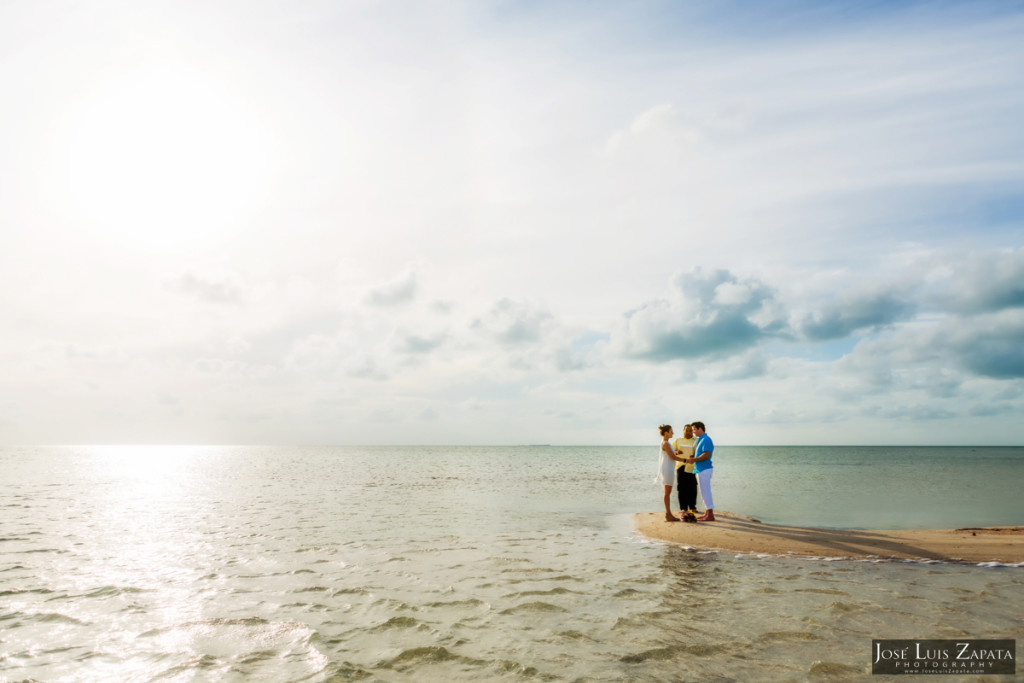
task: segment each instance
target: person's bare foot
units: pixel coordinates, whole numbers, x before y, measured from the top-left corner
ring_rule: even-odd
[[[716,521],[713,512],[709,510],[703,515],[697,518],[698,521]]]
[[[665,521],[670,522],[676,522],[680,521],[679,518],[675,517],[676,516],[670,514],[666,514],[665,519]]]

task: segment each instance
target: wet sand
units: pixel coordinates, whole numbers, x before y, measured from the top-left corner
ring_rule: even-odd
[[[736,514],[716,511],[716,522],[689,523],[664,521],[664,512],[634,514],[634,523],[638,531],[645,536],[697,548],[757,554],[790,555],[837,558],[866,558],[956,561],[976,563],[995,562],[1012,564],[1024,562],[1024,527],[1018,526],[940,530],[851,530],[810,528],[764,524],[755,519]]]

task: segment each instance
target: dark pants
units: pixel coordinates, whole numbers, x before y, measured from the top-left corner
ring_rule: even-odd
[[[697,482],[695,474],[685,472],[681,468],[676,470],[678,495],[679,506],[681,510],[696,510],[697,490]]]

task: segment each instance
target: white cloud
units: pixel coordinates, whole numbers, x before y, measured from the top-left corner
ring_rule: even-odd
[[[502,345],[511,346],[519,346],[539,342],[552,318],[550,313],[525,303],[513,301],[506,298],[500,300],[484,315],[473,320],[470,328],[480,331]]]
[[[372,306],[387,307],[408,303],[413,300],[417,293],[417,282],[415,273],[411,272],[389,283],[372,288],[366,296],[366,302]]]
[[[823,307],[803,319],[800,324],[800,331],[810,339],[818,341],[845,338],[856,332],[876,329],[912,318],[915,312],[915,305],[908,301],[904,293],[896,289],[889,291],[877,291],[875,287],[869,290],[852,293],[844,292]]]
[[[415,354],[422,354],[432,352],[444,344],[447,338],[447,334],[442,333],[432,336],[423,336],[416,334],[408,334],[403,336],[400,343],[400,349],[408,353]]]
[[[1024,307],[1024,248],[988,251],[977,253],[943,255],[946,267],[934,271],[929,281],[928,301],[943,309],[965,314],[990,312],[1012,307]]]
[[[775,317],[758,324],[753,317],[775,306],[771,289],[756,280],[741,281],[726,270],[708,272],[698,269],[679,275],[674,282],[675,287],[671,299],[653,301],[627,313],[613,336],[613,344],[619,352],[626,356],[662,362],[671,360],[729,356],[742,351],[784,331],[784,321]]]
[[[241,302],[244,287],[237,275],[229,272],[213,272],[199,273],[190,271],[170,281],[168,285],[171,289],[195,296],[204,301],[215,303],[237,304]]]

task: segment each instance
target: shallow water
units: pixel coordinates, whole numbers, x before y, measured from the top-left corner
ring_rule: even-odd
[[[29,448],[0,450],[0,680],[77,681],[592,680],[806,680],[809,676],[869,680],[872,638],[1015,638],[1023,634],[1024,574],[1020,568],[742,556],[697,552],[643,539],[631,529],[631,512],[658,509],[654,448]],[[716,496],[723,508],[779,522],[843,526],[834,520],[861,518],[861,504],[841,508],[849,480],[868,481],[879,475],[879,455],[909,472],[943,470],[941,504],[915,512],[922,520],[942,520],[974,490],[943,487],[962,459],[955,454],[918,452],[916,467],[909,452],[722,449],[716,460]],[[980,449],[974,458],[997,474],[989,489],[993,506],[960,525],[1011,523],[1019,508],[997,509],[1004,481],[1019,481],[1023,462],[1017,449]],[[908,518],[895,506],[874,512],[874,519]]]

